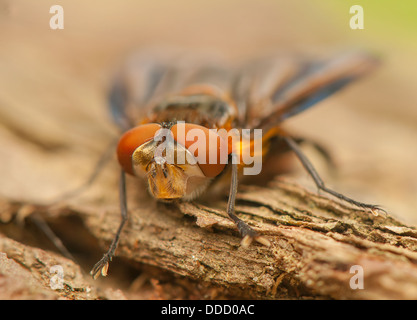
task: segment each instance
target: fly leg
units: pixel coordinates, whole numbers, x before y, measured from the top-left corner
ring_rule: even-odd
[[[374,215],[378,215],[378,211],[386,212],[383,209],[376,205],[368,204],[357,201],[343,195],[326,187],[323,181],[313,166],[307,158],[303,153],[295,141],[291,137],[287,136],[282,136],[283,139],[294,152],[301,162],[303,166],[307,171],[314,181],[318,189],[348,203],[352,204],[358,207],[366,210],[370,210]]]
[[[41,207],[44,209],[49,209],[53,207],[63,201],[77,196],[80,194],[94,182],[110,158],[113,153],[114,148],[117,141],[114,139],[104,153],[102,154],[93,171],[89,178],[83,184],[77,188],[66,193],[62,194],[49,204]],[[64,256],[74,261],[75,259],[61,241],[41,215],[37,215],[33,212],[23,213],[23,218],[18,218],[23,220],[26,217],[36,225],[45,235],[51,242],[60,252]]]
[[[128,218],[127,209],[126,193],[125,172],[121,169],[120,183],[119,187],[120,203],[121,215],[122,219],[119,226],[115,236],[108,250],[104,255],[101,260],[96,263],[90,273],[95,280],[101,273],[102,276],[106,276],[109,265],[109,263],[112,259],[115,253],[120,237],[120,235],[126,222]]]
[[[308,144],[314,148],[324,159],[330,168],[333,169],[336,167],[333,157],[325,147],[319,143],[313,140],[305,138],[300,138],[302,137],[295,138],[293,137],[294,142],[298,145],[298,144],[302,144],[304,143]]]
[[[37,215],[33,212],[28,218],[42,231],[53,244],[61,253],[64,256],[71,260],[76,261],[76,260],[69,251],[64,245],[60,238],[56,235],[47,223],[42,217]]]
[[[260,235],[247,224],[235,215],[235,205],[238,183],[238,171],[237,166],[236,155],[232,154],[232,172],[231,185],[230,189],[228,202],[227,207],[227,212],[229,216],[235,223],[242,238],[241,244],[245,247],[249,246],[254,239],[263,245],[270,246],[270,242],[264,237]]]

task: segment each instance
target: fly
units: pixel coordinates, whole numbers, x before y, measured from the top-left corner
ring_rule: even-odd
[[[109,95],[110,105],[113,117],[123,133],[117,147],[117,155],[121,168],[119,193],[122,220],[109,249],[91,271],[93,278],[107,275],[108,265],[115,253],[120,235],[128,216],[125,181],[126,174],[146,179],[150,194],[159,201],[187,201],[197,198],[213,184],[226,177],[230,184],[227,213],[234,222],[242,238],[242,245],[247,246],[254,240],[268,246],[270,242],[235,214],[235,205],[239,174],[253,170],[257,175],[260,171],[255,168],[269,163],[273,157],[289,151],[294,152],[319,189],[326,193],[360,208],[376,213],[379,207],[354,200],[328,188],[298,145],[303,139],[294,138],[279,126],[283,121],[307,109],[374,68],[378,64],[375,59],[363,53],[353,52],[322,61],[280,56],[251,62],[239,68],[230,67],[214,60],[197,57],[162,56],[144,53],[129,61],[124,69],[117,75]]]

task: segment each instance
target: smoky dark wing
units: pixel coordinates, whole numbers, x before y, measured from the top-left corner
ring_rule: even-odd
[[[330,59],[320,60],[315,59],[311,60],[298,56],[284,55],[255,62],[242,69],[239,78],[240,87],[238,86],[241,95],[236,97],[237,101],[242,100],[245,105],[247,127],[267,129],[278,124],[284,120],[305,110],[334,93],[349,83],[372,70],[378,63],[377,59],[362,52],[350,52]],[[242,97],[243,91],[246,96]]]
[[[329,59],[311,59],[292,54],[278,54],[271,57],[254,60],[236,68],[234,64],[211,53],[199,53],[169,48],[158,48],[140,51],[127,59],[114,78],[109,94],[110,111],[115,122],[123,131],[135,125],[148,114],[157,103],[169,95],[177,93],[187,86],[195,84],[204,84],[213,85],[230,94],[238,109],[236,125],[247,128],[260,128],[265,129],[278,124],[287,118],[297,114],[312,106],[372,69],[377,63],[376,59],[361,52],[352,52]]]
[[[115,123],[123,130],[125,130],[135,125],[140,118],[146,114],[148,104],[154,94],[162,79],[170,73],[168,62],[157,54],[157,52],[153,52],[143,51],[130,56],[118,69],[112,81],[108,97],[110,112]]]
[[[272,112],[272,97],[276,91],[299,72],[300,64],[292,56],[280,55],[275,55],[272,57],[267,57],[250,61],[242,66],[235,73],[235,77],[232,83],[232,88],[231,92],[239,111],[239,116],[240,124],[244,127],[253,127],[257,120],[265,117]]]
[[[230,92],[231,80],[234,76],[233,71],[227,63],[213,54],[197,54],[193,52],[187,52],[180,50],[163,48],[159,49],[144,50],[129,57],[115,75],[109,91],[109,104],[112,117],[115,123],[123,130],[132,127],[149,114],[154,106],[163,98],[176,93],[188,86],[195,84],[208,84],[213,85],[226,92]]]

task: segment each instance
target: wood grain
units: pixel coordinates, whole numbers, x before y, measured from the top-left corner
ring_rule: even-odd
[[[0,287],[6,298],[72,299],[123,298],[250,298],[416,299],[416,208],[417,172],[415,168],[417,131],[416,127],[415,48],[407,45],[392,45],[385,34],[382,40],[370,37],[368,33],[347,33],[343,18],[337,27],[324,11],[311,11],[310,2],[299,5],[285,1],[265,2],[256,7],[249,1],[212,2],[202,5],[187,0],[164,5],[154,2],[124,3],[116,6],[104,1],[99,11],[94,4],[62,1],[66,16],[65,30],[53,31],[48,28],[50,2],[39,0],[35,6],[26,1],[0,2],[0,38],[3,45],[0,54],[0,249],[1,254]],[[162,44],[174,44],[204,51],[213,49],[233,61],[241,61],[267,52],[286,51],[325,53],[358,44],[381,53],[382,63],[380,70],[285,124],[288,131],[320,141],[330,150],[337,163],[338,175],[331,174],[312,150],[305,150],[328,185],[358,200],[383,205],[390,215],[377,217],[315,193],[304,172],[273,180],[260,186],[240,183],[237,210],[239,216],[268,237],[273,245],[269,248],[256,244],[242,249],[235,225],[225,216],[225,197],[170,206],[157,203],[148,197],[144,183],[129,179],[129,220],[107,278],[91,283],[87,271],[108,247],[120,219],[117,190],[118,168],[115,158],[111,160],[94,184],[80,196],[49,207],[56,197],[82,184],[91,172],[98,159],[118,133],[112,124],[107,109],[108,84],[117,65],[134,48]],[[75,277],[67,280],[76,288],[91,287],[90,297],[83,292],[53,292],[48,286],[47,266],[54,261],[67,265]],[[75,263],[63,259],[31,223],[31,214],[41,217],[49,224],[79,261]],[[22,277],[30,280],[13,285],[13,268],[26,264],[25,259],[39,255],[46,266],[18,269]],[[354,264],[364,268],[364,289],[352,290],[349,285]],[[102,293],[110,286],[112,293]]]
[[[154,266],[180,276],[201,282],[206,286],[225,288],[241,297],[261,299],[288,298],[381,299],[417,299],[417,291],[413,289],[417,284],[417,230],[387,215],[377,216],[311,193],[289,181],[279,179],[273,181],[268,187],[244,186],[239,193],[237,209],[238,215],[271,241],[271,247],[254,244],[247,248],[241,247],[239,235],[234,225],[220,207],[225,206],[226,202],[216,202],[217,209],[197,203],[181,203],[177,205],[167,205],[131,199],[129,223],[123,233],[117,255],[125,260]],[[80,217],[91,234],[100,240],[104,251],[111,241],[120,220],[118,207],[94,204],[89,206],[77,205],[65,205],[54,209],[54,215],[48,217],[49,208],[41,206],[32,208],[38,213],[43,212],[47,221],[52,222],[60,215],[75,215]],[[352,289],[350,283],[355,272],[350,270],[354,265],[364,269],[364,289]],[[74,226],[66,222],[66,228],[73,228],[74,235],[79,233]],[[110,266],[109,277],[117,276],[112,271],[114,261]]]

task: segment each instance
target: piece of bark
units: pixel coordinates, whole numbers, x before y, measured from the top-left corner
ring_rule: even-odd
[[[173,7],[164,11],[158,7],[143,7],[143,3],[131,4],[126,13],[132,14],[132,20],[123,13],[109,20],[106,15],[96,14],[96,4],[85,2],[64,8],[73,17],[80,11],[87,13],[72,21],[71,32],[53,32],[45,26],[45,11],[42,6],[21,6],[7,1],[6,11],[2,12],[0,34],[4,45],[1,50],[0,139],[0,195],[12,206],[0,207],[0,221],[12,219],[15,206],[45,202],[82,182],[117,131],[109,120],[106,99],[114,65],[135,45],[141,47],[149,44],[149,39],[159,39],[161,43],[195,43],[198,48],[202,32],[184,32],[184,25],[169,31],[153,21],[152,8],[163,14],[168,26],[188,19],[187,15],[212,21],[214,16],[203,17],[202,12],[212,12],[219,25],[238,25],[242,13],[253,11],[253,4],[239,6],[240,13],[230,16],[228,3],[213,10],[211,1],[209,9]],[[321,264],[317,261],[331,259],[334,249],[317,250],[302,243],[302,236],[325,239],[330,243],[347,246],[356,253],[377,256],[379,266],[391,261],[413,268],[414,260],[407,255],[414,253],[414,230],[389,219],[376,218],[312,196],[313,200],[299,189],[299,195],[290,196],[273,188],[249,189],[239,186],[240,196],[239,209],[250,214],[240,214],[249,222],[268,231],[274,247],[269,251],[258,245],[245,249],[238,247],[239,237],[234,227],[224,216],[224,210],[186,204],[181,209],[186,215],[170,207],[156,206],[152,200],[131,204],[130,219],[117,254],[131,260],[146,261],[202,282],[228,284],[227,271],[238,263],[239,278],[228,287],[249,288],[248,295],[255,297],[295,297],[303,295],[321,297],[366,297],[385,296],[391,290],[398,297],[412,297],[413,276],[406,286],[402,280],[397,288],[392,283],[400,270],[382,270],[374,276],[365,270],[364,290],[349,291],[346,280],[333,282],[333,288],[340,288],[341,294],[329,293],[329,283],[320,289],[318,278],[326,279],[335,273],[337,263]],[[383,204],[415,223],[417,169],[413,170],[417,153],[413,146],[417,138],[415,98],[417,93],[410,78],[415,57],[411,51],[384,46],[383,52],[387,59],[380,71],[319,105],[310,112],[288,121],[289,131],[321,141],[340,161],[340,181],[360,195],[369,190]],[[273,50],[311,50],[310,32],[305,32],[303,24],[291,25],[291,33],[281,32],[283,43],[269,40],[276,35],[276,30],[286,29],[288,12],[301,9],[299,5],[281,10],[282,3],[276,2],[277,11],[268,6],[259,6],[260,12],[252,18],[261,23],[247,24],[244,41],[231,41],[234,31],[218,33],[209,22],[201,31],[216,43],[216,48],[233,59],[244,59]],[[101,200],[84,207],[79,199],[70,206],[46,211],[50,223],[59,228],[59,216],[72,215],[82,218],[106,250],[120,220],[117,204],[117,183],[106,183],[95,189]],[[80,236],[80,225],[69,224],[61,226],[73,238],[81,242],[89,253],[100,259],[102,252],[85,244],[85,238]],[[343,35],[324,24],[318,34],[328,43],[330,38],[342,44]],[[252,267],[261,270],[266,264],[268,268],[262,275],[265,284],[275,282],[270,291],[250,278]],[[210,266],[200,272],[184,268],[185,262]],[[110,266],[109,277],[116,279],[120,260],[116,258]],[[181,232],[199,237],[204,243],[193,241],[182,248],[185,237]],[[309,6],[304,6],[307,20],[316,24],[317,17],[309,12]],[[103,12],[118,12],[117,4],[103,5]],[[284,19],[273,17],[264,23],[270,12],[282,13]],[[338,254],[346,257],[349,263],[355,260],[342,250]],[[175,247],[158,251],[161,246],[175,243]],[[214,250],[221,247],[217,257],[204,248]],[[190,251],[200,260],[196,261],[185,254]],[[258,218],[256,214],[266,214],[274,219]],[[379,47],[379,43],[370,41],[368,48]],[[267,253],[260,259],[256,258],[258,250]],[[116,166],[103,174],[118,172]],[[328,53],[328,47],[314,49]],[[145,23],[147,32],[139,32]],[[381,282],[372,286],[373,278]],[[261,197],[250,199],[250,193]],[[14,236],[10,230],[4,230],[9,236]],[[225,245],[214,246],[221,240]],[[131,244],[138,239],[137,248]],[[204,262],[204,254],[211,258]],[[214,263],[218,257],[223,263]],[[241,260],[248,255],[247,263]],[[247,46],[255,42],[261,45]],[[254,31],[253,25],[261,27]]]
[[[78,265],[74,262],[57,254],[22,244],[6,237],[0,234],[0,300],[8,299],[29,300],[44,300],[69,299],[73,300],[108,299],[125,299],[122,293],[111,289],[101,289],[96,287],[90,279],[86,278],[85,274]]]
[[[209,286],[220,287],[236,293],[238,297],[262,299],[287,298],[379,299],[417,299],[417,230],[385,215],[375,216],[371,213],[353,208],[346,204],[312,193],[289,181],[277,179],[265,187],[240,185],[236,210],[239,216],[268,238],[272,245],[267,247],[256,243],[247,248],[240,246],[240,237],[234,224],[227,216],[224,210],[226,201],[213,202],[208,206],[197,203],[181,203],[177,206],[160,204],[144,196],[139,201],[131,195],[129,205],[129,221],[121,236],[121,240],[116,255],[125,259],[158,267]],[[54,209],[66,214],[80,216],[90,232],[102,242],[104,252],[112,239],[120,220],[120,214],[117,206],[103,205],[84,205],[75,204]],[[351,283],[356,283],[357,269],[351,269],[354,265],[363,269],[363,289],[356,289]],[[111,272],[116,261],[110,263],[109,277],[116,276]],[[97,259],[101,257],[97,251]]]

